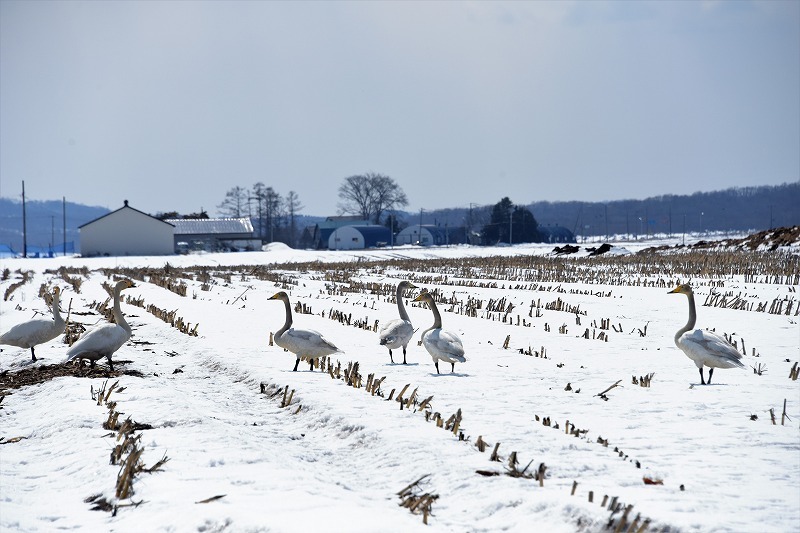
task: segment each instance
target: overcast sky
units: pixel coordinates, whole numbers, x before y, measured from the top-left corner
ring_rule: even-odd
[[[294,189],[309,215],[336,215],[339,187],[346,176],[374,171],[392,177],[408,195],[410,211],[495,203],[506,195],[517,205],[542,200],[603,201],[791,182],[800,180],[800,2],[699,1],[659,2],[315,2],[1,1],[0,6],[0,197],[20,198],[23,179],[29,200],[60,199],[117,209],[126,198],[132,206],[149,213],[208,211],[213,217],[229,188],[262,182],[283,195]]]

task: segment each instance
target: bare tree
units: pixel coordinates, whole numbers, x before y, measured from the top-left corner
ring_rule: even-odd
[[[374,216],[374,223],[379,224],[383,211],[392,210],[405,206],[409,203],[403,190],[396,183],[393,179],[387,176],[376,174],[367,174],[371,177],[373,185],[373,204],[372,208]]]
[[[339,196],[341,200],[338,207],[341,213],[348,213],[360,215],[365,221],[370,218],[371,201],[369,181],[366,175],[356,175],[345,178],[344,182],[339,189]]]
[[[248,198],[248,206],[251,200],[254,200],[256,204],[256,211],[258,224],[257,227],[258,229],[257,234],[260,239],[263,239],[264,220],[263,215],[264,210],[263,209],[265,201],[265,194],[266,186],[261,182],[256,182],[253,186],[249,197]],[[248,214],[252,217],[252,213]]]
[[[269,233],[269,242],[274,242],[274,235],[275,229],[279,222],[280,212],[282,204],[282,197],[271,187],[267,187],[264,192],[264,200],[265,210],[264,212]]]
[[[227,191],[226,196],[222,203],[217,206],[220,212],[224,216],[235,217],[237,218],[243,215],[245,207],[248,203],[248,194],[246,190],[240,186],[236,186]]]
[[[380,219],[383,212],[405,206],[408,202],[406,195],[393,179],[387,176],[371,172],[363,175],[356,175],[345,178],[344,182],[339,189],[339,196],[341,200],[338,207],[342,213],[349,213],[359,215],[365,220],[369,220],[376,224],[380,223]]]
[[[295,248],[297,231],[296,226],[296,215],[305,207],[300,203],[298,194],[292,190],[288,194],[285,200],[285,207],[290,220],[289,229],[290,233],[289,238],[289,245],[293,248]]]

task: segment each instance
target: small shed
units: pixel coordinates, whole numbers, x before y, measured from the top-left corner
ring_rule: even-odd
[[[453,244],[455,243],[451,238],[451,231],[447,226],[443,227],[436,225],[413,225],[405,228],[398,233],[393,243],[397,245],[411,244],[424,246]],[[459,235],[463,237],[463,230],[460,230]],[[461,238],[457,242],[464,242]]]
[[[328,249],[333,250],[341,250],[360,249],[384,246],[388,244],[391,238],[391,234],[389,228],[381,225],[350,225],[337,228],[330,234],[328,241]]]
[[[97,218],[78,227],[80,238],[80,252],[83,257],[101,256],[168,255],[174,254],[173,225],[129,206],[126,199],[123,207]]]
[[[175,252],[184,253],[192,250],[197,251],[201,250],[214,252],[219,251],[261,250],[261,240],[253,238],[254,229],[251,220],[246,217],[235,218],[181,219],[168,219],[167,221],[175,227],[174,238]]]

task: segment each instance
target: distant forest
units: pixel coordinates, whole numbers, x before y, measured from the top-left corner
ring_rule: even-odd
[[[699,192],[689,195],[667,195],[638,200],[623,200],[604,202],[535,202],[528,204],[517,204],[529,209],[540,226],[559,226],[567,228],[580,238],[621,234],[638,235],[693,233],[725,231],[758,231],[775,227],[800,225],[800,181],[789,184],[728,189],[714,192]],[[456,226],[466,225],[477,231],[488,222],[491,208],[499,197],[490,204],[468,208],[432,210],[405,214],[408,219],[404,222]]]
[[[579,238],[621,234],[642,235],[661,233],[670,234],[727,231],[759,231],[775,227],[800,225],[800,181],[789,184],[736,188],[712,192],[699,192],[689,195],[667,195],[638,200],[623,200],[604,202],[535,202],[528,204],[517,204],[513,195],[508,198],[517,205],[529,209],[540,226],[559,226],[569,229]],[[52,248],[59,254],[65,247],[68,253],[78,249],[78,227],[109,212],[108,208],[87,206],[71,202],[27,200],[26,205],[28,251],[35,252]],[[484,198],[485,204],[470,207],[394,213],[403,225],[432,224],[454,228],[461,226],[478,233],[489,222],[491,209],[501,198]],[[5,245],[16,251],[22,251],[23,242],[22,203],[17,199],[0,198],[0,246]],[[324,220],[324,216],[299,215],[298,228]]]

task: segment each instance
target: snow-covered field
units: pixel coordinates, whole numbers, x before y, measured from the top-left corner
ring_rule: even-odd
[[[49,309],[39,294],[41,284],[62,287],[62,310],[87,328],[105,319],[94,309],[109,297],[101,284],[114,276],[133,276],[136,286],[124,292],[123,309],[134,335],[114,356],[117,376],[107,377],[105,360],[93,377],[61,376],[19,388],[9,388],[10,376],[61,363],[67,349],[61,338],[37,347],[38,362],[31,363],[29,350],[5,346],[0,354],[0,381],[6,389],[0,408],[0,531],[15,531],[573,531],[677,531],[800,531],[800,381],[788,377],[800,354],[797,255],[781,252],[672,251],[644,256],[627,253],[665,242],[615,242],[611,254],[552,257],[552,246],[404,248],[350,252],[297,251],[276,245],[256,253],[147,257],[20,259],[2,261],[11,275],[0,283],[3,294],[29,270],[33,277],[0,303],[0,332]],[[432,321],[431,310],[405,300],[417,333],[408,350],[408,365],[392,364],[373,327],[398,316],[393,287],[403,278],[439,294],[444,326],[462,337],[468,362],[436,371],[418,336]],[[728,334],[746,352],[744,369],[717,370],[710,386],[700,386],[697,368],[672,342],[689,315],[686,296],[666,292],[690,280],[698,299],[698,326]],[[294,326],[320,330],[342,350],[324,372],[302,363],[293,373],[294,356],[268,342],[284,320],[283,304],[267,299],[281,289],[308,312],[294,314]],[[112,412],[152,427],[127,434],[141,440],[111,462],[112,450],[125,439],[124,431],[102,428]],[[139,451],[140,468],[160,467],[134,476],[131,496],[118,499],[114,493],[127,458]],[[416,508],[430,507],[430,515],[412,513],[397,493],[426,476],[405,495],[432,495]],[[188,323],[183,332],[147,310],[151,305]],[[185,297],[156,283],[158,278],[186,284]],[[356,361],[360,378],[347,381],[342,374]],[[80,292],[57,270],[63,265],[67,279],[81,279]],[[119,385],[98,402],[97,390]],[[651,374],[650,387],[632,383]],[[776,279],[769,267],[794,276]],[[783,300],[781,315],[769,310]],[[455,431],[451,416],[461,412]]]

